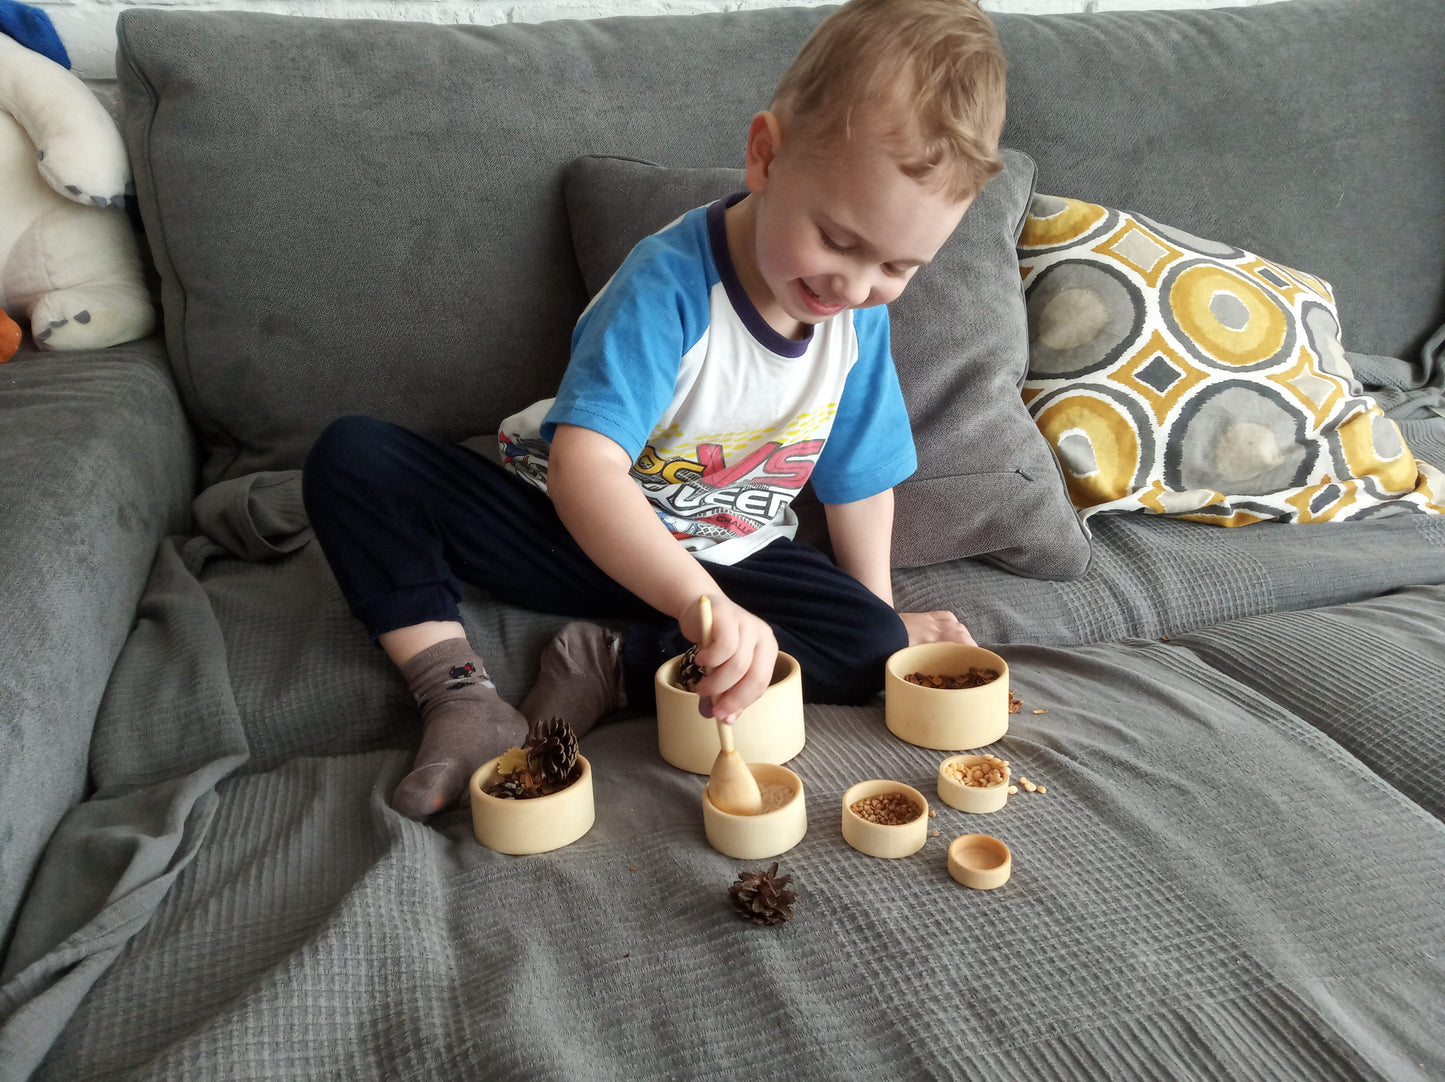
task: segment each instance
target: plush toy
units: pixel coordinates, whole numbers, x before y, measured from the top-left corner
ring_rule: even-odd
[[[152,332],[155,317],[141,267],[137,243],[124,207],[130,172],[126,150],[113,119],[84,83],[69,71],[69,59],[45,13],[11,0],[0,0],[0,306],[20,323],[28,319],[35,344],[43,350],[99,348],[140,338]]]
[[[7,361],[14,355],[18,348],[22,335],[21,329],[4,311],[0,309],[0,363]]]

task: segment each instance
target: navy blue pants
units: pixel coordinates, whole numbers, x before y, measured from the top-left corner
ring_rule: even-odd
[[[628,621],[624,661],[629,703],[645,709],[653,703],[653,672],[662,662],[688,648],[676,622],[620,586],[593,563],[562,525],[548,497],[476,451],[370,418],[351,416],[336,420],[319,436],[304,465],[303,496],[315,533],[350,608],[371,636],[426,621],[458,620],[464,582],[524,608],[578,618]],[[726,596],[772,625],[780,648],[799,659],[807,701],[861,704],[881,689],[884,661],[907,642],[906,630],[895,611],[812,546],[781,539],[735,565],[707,565]]]

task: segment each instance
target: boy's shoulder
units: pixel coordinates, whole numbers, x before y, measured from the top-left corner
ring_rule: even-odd
[[[630,297],[644,301],[646,306],[672,306],[678,294],[706,294],[720,278],[713,254],[708,205],[692,209],[636,243],[588,308],[613,308]]]
[[[691,209],[656,231],[644,237],[632,248],[618,271],[646,268],[677,272],[688,270],[713,262],[709,233],[709,206],[705,205]]]

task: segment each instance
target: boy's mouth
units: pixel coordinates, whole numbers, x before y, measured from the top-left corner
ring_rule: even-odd
[[[830,303],[823,300],[821,296],[811,289],[804,280],[799,279],[798,283],[800,296],[806,308],[817,316],[824,318],[834,315],[848,306],[842,303]]]

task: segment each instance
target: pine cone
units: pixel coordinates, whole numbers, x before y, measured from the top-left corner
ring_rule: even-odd
[[[706,674],[706,669],[696,663],[696,658],[699,648],[695,643],[684,654],[680,664],[676,681],[677,686],[686,692],[694,692],[698,683]]]
[[[739,874],[736,882],[729,886],[728,894],[737,916],[761,926],[770,926],[791,920],[793,916],[792,908],[796,900],[796,892],[786,889],[791,879],[790,875],[777,876],[778,862],[774,861],[769,868]]]
[[[532,726],[525,745],[529,768],[541,777],[544,791],[561,790],[573,780],[578,750],[578,740],[574,731],[564,719],[555,716]]]

